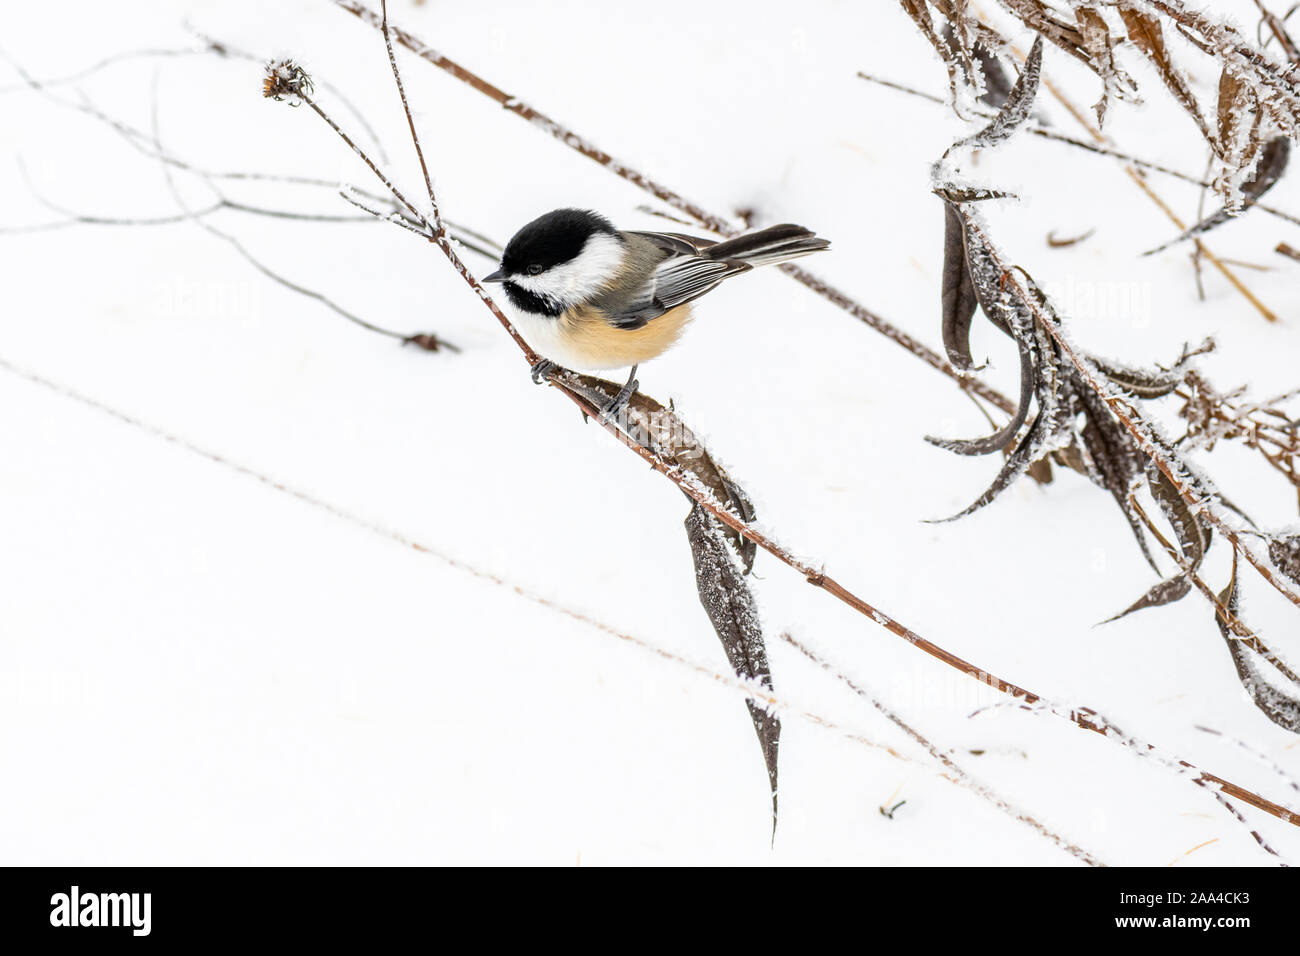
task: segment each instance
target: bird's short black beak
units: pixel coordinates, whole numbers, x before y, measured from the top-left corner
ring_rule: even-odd
[[[498,269],[498,270],[482,278],[480,281],[487,283],[498,283],[503,282],[505,277],[502,270]]]

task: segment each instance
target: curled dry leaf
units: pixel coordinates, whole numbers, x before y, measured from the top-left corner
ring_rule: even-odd
[[[1114,39],[1111,35],[1106,20],[1099,11],[1085,7],[1076,7],[1075,13],[1082,45],[1103,82],[1102,96],[1094,106],[1098,121],[1098,127],[1103,128],[1111,97],[1128,98],[1132,96],[1133,82],[1119,67],[1114,56]]]
[[[1253,206],[1280,180],[1287,168],[1291,146],[1287,137],[1279,136],[1270,140],[1259,153],[1257,166],[1241,186],[1239,204],[1234,208],[1227,205],[1187,229],[1171,240],[1142,254],[1148,256],[1160,252],[1186,240],[1202,235],[1240,215]]]
[[[1074,246],[1083,242],[1090,238],[1095,232],[1095,228],[1087,231],[1077,236],[1064,238],[1057,237],[1054,231],[1050,232],[1047,237],[1047,243],[1050,248],[1065,248]]]
[[[1192,585],[1188,575],[1179,575],[1173,578],[1161,581],[1148,590],[1141,598],[1126,609],[1100,623],[1110,623],[1121,619],[1138,610],[1166,605],[1180,600],[1190,592]]]
[[[1240,640],[1236,637],[1222,611],[1216,609],[1216,622],[1231,657],[1240,682],[1258,709],[1275,724],[1294,733],[1300,733],[1300,700],[1275,686],[1265,679],[1255,654]],[[1219,602],[1234,619],[1238,615],[1239,603],[1236,554],[1234,550],[1232,574],[1228,584],[1219,596]]]
[[[1260,145],[1259,132],[1261,118],[1252,88],[1228,69],[1224,69],[1220,76],[1217,107],[1217,140],[1213,147],[1224,167],[1219,176],[1219,190],[1226,195],[1228,208],[1235,210],[1240,206],[1240,191],[1232,187],[1231,178],[1234,172],[1246,168],[1251,158]]]
[[[1099,67],[1090,54],[1079,28],[1060,17],[1056,12],[1038,0],[1002,0],[1003,4],[1015,14],[1026,25],[1058,47],[1096,71]]]
[[[961,454],[976,455],[1010,449],[999,472],[984,493],[967,508],[945,520],[956,520],[984,507],[1050,452],[1069,443],[1064,438],[1070,422],[1069,402],[1061,400],[1071,384],[1057,374],[1059,359],[1051,342],[1024,304],[1010,300],[1003,279],[979,231],[970,228],[972,210],[960,204],[951,206],[966,230],[967,269],[981,309],[994,325],[1017,342],[1021,363],[1021,394],[1016,413],[1006,426],[986,438],[973,440],[927,439],[933,443]],[[1029,418],[1030,407],[1036,401],[1038,412]]]
[[[421,333],[407,336],[402,339],[401,345],[413,345],[426,351],[435,352],[446,350],[456,352],[461,351],[458,347],[442,339],[433,333]]]
[[[1038,88],[1041,70],[1043,45],[1041,35],[1035,40],[1021,73],[1002,107],[989,124],[977,133],[958,142],[951,148],[967,147],[974,149],[990,148],[1007,140],[1021,127],[1032,111]]]
[[[760,618],[739,557],[727,539],[724,526],[694,502],[685,523],[694,563],[699,598],[722,644],[731,665],[737,674],[771,688],[772,682]],[[779,718],[753,699],[745,701],[759,742],[769,778],[774,830],[776,825],[778,806],[778,755],[781,726]]]
[[[1205,521],[1191,511],[1186,502],[1166,476],[1152,465],[1148,465],[1147,472],[1150,492],[1175,532],[1177,545],[1191,572],[1198,570],[1212,542],[1212,529]]]
[[[998,5],[1035,34],[1087,65],[1102,81],[1101,95],[1094,108],[1102,126],[1115,99],[1139,104],[1138,85],[1119,60],[1131,50],[1149,61],[1174,100],[1190,116],[1219,161],[1214,184],[1229,209],[1235,211],[1243,202],[1242,186],[1260,148],[1272,133],[1300,140],[1300,75],[1291,63],[1278,63],[1268,50],[1251,44],[1237,29],[1219,18],[1184,6],[1179,0],[1074,0],[1052,3],[1041,0],[997,0]],[[953,0],[899,0],[944,60],[955,105],[973,93],[988,105],[1001,105],[999,54],[1013,45],[1005,35],[977,18],[979,13],[970,3]],[[1170,28],[1212,61],[1221,78],[1217,124],[1208,121],[1184,71],[1167,40]],[[1278,17],[1267,20],[1278,38],[1286,37]]]
[[[773,687],[760,618],[747,578],[754,562],[756,544],[746,539],[693,502],[685,524],[694,563],[698,596],[736,674],[769,688]],[[640,391],[633,395],[617,423],[625,436],[691,476],[709,490],[715,498],[748,523],[755,518],[754,507],[744,491],[713,458],[676,413]],[[781,726],[779,718],[753,699],[746,702],[762,752],[769,779],[775,829],[777,808],[778,754]],[[606,404],[620,389],[615,383],[571,372],[560,375],[559,384],[580,394],[598,408]]]
[[[1145,399],[1159,398],[1172,393],[1185,381],[1186,372],[1182,370],[1190,354],[1185,352],[1185,356],[1170,370],[1160,369],[1152,370],[1126,367],[1094,356],[1092,361],[1111,383],[1117,385],[1134,396]]]
[[[1162,26],[1157,19],[1129,6],[1121,6],[1119,11],[1127,29],[1128,37],[1148,58],[1154,66],[1170,92],[1198,126],[1206,140],[1213,145],[1216,141],[1183,74],[1171,60],[1165,43]]]
[[[1080,471],[1096,484],[1110,493],[1121,509],[1147,563],[1157,574],[1161,573],[1150,550],[1142,520],[1133,505],[1132,494],[1145,468],[1145,458],[1130,436],[1114,418],[1103,400],[1089,389],[1080,389],[1078,393],[1083,407],[1085,420],[1074,448],[1078,460],[1083,466]]]
[[[952,203],[944,202],[945,224],[943,266],[941,292],[943,341],[950,361],[958,370],[969,371],[975,367],[970,353],[969,336],[972,321],[978,304],[967,264],[963,223]]]

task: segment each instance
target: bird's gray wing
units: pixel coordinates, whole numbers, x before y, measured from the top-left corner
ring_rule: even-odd
[[[653,298],[668,309],[702,296],[730,276],[753,269],[749,264],[738,260],[719,260],[698,256],[685,256],[666,260],[652,275]]]
[[[670,256],[687,255],[697,254],[718,243],[714,240],[677,233],[631,231],[625,234],[641,237],[648,240]]]
[[[727,277],[752,269],[749,264],[736,260],[716,260],[692,253],[683,255],[671,256],[658,265],[635,295],[622,297],[617,309],[605,308],[613,325],[624,329],[638,329],[673,308],[695,299],[713,289]]]

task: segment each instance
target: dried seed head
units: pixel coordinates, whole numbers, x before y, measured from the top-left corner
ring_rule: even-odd
[[[313,86],[310,76],[292,60],[283,59],[267,62],[263,87],[263,96],[279,101],[289,97],[291,105],[296,106],[300,104],[302,97],[311,93]]]

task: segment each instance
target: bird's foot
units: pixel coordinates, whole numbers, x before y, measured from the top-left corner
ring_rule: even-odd
[[[631,399],[636,393],[639,383],[636,379],[637,366],[633,366],[627,381],[614,398],[604,405],[601,411],[600,420],[601,424],[606,424],[619,416],[626,407]]]
[[[530,371],[531,378],[534,384],[542,384],[543,378],[556,368],[556,364],[548,359],[542,358],[535,364],[531,366]]]

